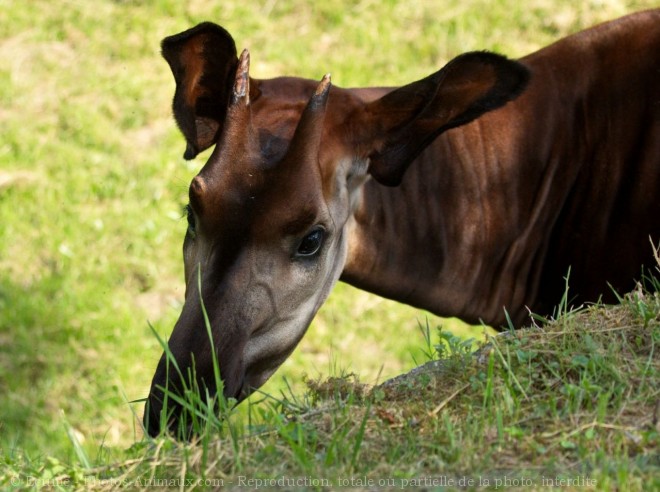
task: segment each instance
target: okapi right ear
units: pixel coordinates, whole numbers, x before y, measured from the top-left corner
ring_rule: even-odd
[[[399,88],[370,103],[366,104],[361,113],[356,113],[352,122],[361,146],[369,160],[369,174],[381,184],[389,186],[399,186],[408,167],[421,152],[442,132],[469,123],[483,114],[501,107],[521,94],[530,80],[530,72],[524,65],[493,53],[485,52],[471,52],[456,57],[440,70],[423,79]]]
[[[176,89],[173,102],[173,111],[175,119],[187,142],[184,158],[188,160],[193,159],[197,154],[213,145],[217,140],[225,119],[229,97],[232,87],[238,62],[236,47],[233,38],[226,30],[215,24],[206,22],[179,34],[165,38],[162,42],[162,55],[170,66],[176,82]]]

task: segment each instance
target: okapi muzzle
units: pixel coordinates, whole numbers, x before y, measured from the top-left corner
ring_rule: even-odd
[[[350,260],[348,252],[358,244],[356,213],[362,205],[364,184],[372,180],[381,188],[399,185],[410,163],[442,132],[467,123],[519,96],[528,81],[528,72],[522,65],[491,53],[479,52],[460,56],[431,76],[399,89],[348,90],[332,87],[328,74],[319,83],[298,78],[254,79],[249,76],[249,56],[246,50],[238,58],[233,38],[218,25],[206,23],[162,41],[162,51],[174,74],[176,89],[173,104],[174,117],[187,142],[184,158],[190,159],[215,144],[211,157],[191,182],[187,209],[188,226],[183,249],[186,283],[185,303],[154,375],[144,417],[146,431],[153,436],[167,429],[177,431],[181,408],[176,400],[192,385],[213,396],[218,390],[213,360],[218,362],[225,397],[240,401],[261,386],[293,351]],[[371,267],[368,260],[362,262],[365,271]]]

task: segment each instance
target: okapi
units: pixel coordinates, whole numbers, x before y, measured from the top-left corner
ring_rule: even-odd
[[[196,383],[215,396],[212,346],[218,361],[225,397],[241,400],[261,386],[292,352],[338,279],[385,297],[443,315],[499,327],[505,323],[505,311],[516,326],[523,324],[530,311],[545,315],[560,301],[569,267],[571,292],[580,302],[597,300],[633,287],[643,265],[653,265],[649,239],[660,239],[660,8],[635,14],[577,33],[515,62],[486,51],[460,55],[437,72],[403,87],[346,89],[332,86],[328,74],[319,83],[290,76],[261,81],[250,77],[248,51],[238,56],[233,38],[225,29],[208,22],[163,40],[162,51],[177,81],[172,111],[187,143],[186,160],[215,145],[209,159],[189,185],[188,228],[183,246],[186,284],[185,305],[167,344],[182,375],[194,368]],[[162,356],[154,376],[145,413],[145,427],[150,435],[176,428],[182,409],[170,398],[170,414],[161,420],[164,390],[180,395],[183,381]],[[210,340],[200,302],[204,303],[212,335]]]

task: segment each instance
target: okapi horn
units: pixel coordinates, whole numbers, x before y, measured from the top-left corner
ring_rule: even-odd
[[[304,109],[287,152],[287,159],[303,162],[302,156],[315,159],[318,154],[323,130],[323,126],[329,93],[331,86],[331,79],[330,74],[326,74],[321,81]]]
[[[249,73],[250,57],[248,49],[244,49],[240,56],[237,68],[232,94],[231,106],[238,104],[244,99],[244,104],[249,105]]]
[[[246,48],[241,54],[237,66],[234,82],[229,99],[225,124],[218,146],[222,151],[220,158],[212,163],[213,168],[222,169],[225,173],[235,163],[246,163],[248,155],[256,150],[252,136],[253,132],[250,99],[250,80],[249,73],[250,57]]]

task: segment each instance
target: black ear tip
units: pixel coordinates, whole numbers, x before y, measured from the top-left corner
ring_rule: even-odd
[[[521,94],[530,82],[531,76],[531,72],[529,68],[521,63],[516,61],[508,60],[512,65],[512,72],[514,72],[516,76],[516,79],[514,83],[514,95],[517,96]]]
[[[455,62],[472,62],[484,66],[489,66],[493,69],[497,79],[491,95],[499,94],[508,96],[510,100],[513,99],[523,92],[527,86],[531,77],[531,73],[528,67],[519,61],[513,60],[497,53],[486,51],[475,51],[459,55],[446,66],[450,67]]]
[[[528,67],[517,61],[509,59],[500,55],[492,54],[493,60],[498,76],[498,82],[496,85],[496,89],[503,93],[508,93],[509,99],[513,99],[522,93],[527,86],[531,77],[531,73]]]
[[[517,98],[524,92],[528,85],[531,78],[531,72],[525,65],[518,61],[511,60],[501,55],[489,52],[472,52],[464,55],[466,58],[473,57],[481,63],[491,66],[494,70],[496,79],[490,90],[475,102],[467,113],[469,117],[461,119],[461,125],[486,112],[496,109]]]

